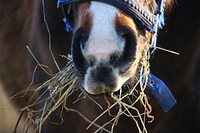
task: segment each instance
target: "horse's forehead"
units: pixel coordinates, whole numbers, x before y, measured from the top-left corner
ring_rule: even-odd
[[[97,20],[96,22],[102,23],[100,22],[104,21],[103,23],[107,24],[107,22],[114,21],[114,20],[116,16],[119,12],[119,11],[120,10],[115,7],[108,4],[107,4],[100,2],[92,1],[90,2],[84,2],[80,4],[77,5],[79,5],[78,8],[75,8],[76,13],[78,17],[76,18],[78,18],[78,22],[84,23],[83,22],[84,20],[91,21],[91,20],[88,20],[88,15],[91,19],[92,18],[92,22],[93,20]],[[99,26],[101,26],[100,24]],[[107,19],[104,19],[105,18]]]
[[[95,34],[91,34],[94,35],[103,34],[101,35],[106,36],[106,34],[111,34],[115,29],[114,30],[115,23],[115,19],[118,12],[118,10],[116,8],[106,4],[97,2],[91,2],[91,5],[90,10],[92,14],[93,18],[92,28],[93,30],[91,31]]]
[[[109,15],[110,11],[112,13],[117,11],[117,8],[108,4],[100,2],[92,1],[91,3],[90,10],[93,12],[97,11],[99,14],[105,13],[105,12],[107,13],[103,15],[106,15],[108,13]]]
[[[91,30],[91,28],[95,26],[104,27],[103,29],[99,28],[100,30],[104,30],[104,32],[110,31],[110,27],[115,26],[116,26],[116,28],[120,25],[126,25],[130,27],[133,23],[132,18],[125,13],[123,12],[119,9],[115,7],[108,4],[106,4],[102,2],[91,1],[89,2],[84,2],[80,4],[77,5],[79,5],[78,8],[74,9],[77,11],[78,17],[75,17],[76,21],[76,28],[83,27],[89,30]],[[131,28],[133,28],[132,26]]]
[[[105,53],[109,54],[110,52],[114,52],[115,50],[119,50],[123,48],[119,46],[123,41],[119,37],[116,32],[115,25],[116,17],[119,12],[117,8],[114,7],[107,4],[102,3],[98,2],[91,2],[90,10],[93,17],[93,21],[92,25],[91,32],[88,42],[89,49],[88,53],[97,52],[97,53],[100,52],[101,53],[101,50],[105,51]],[[98,51],[99,49],[100,51]],[[107,51],[109,52],[106,52]]]

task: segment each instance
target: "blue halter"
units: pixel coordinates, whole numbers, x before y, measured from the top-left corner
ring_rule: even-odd
[[[154,14],[149,11],[139,3],[134,0],[92,0],[94,1],[105,2],[103,3],[109,4],[116,7],[133,17],[137,18],[146,29],[153,34],[153,36],[151,44],[154,48],[153,52],[156,48],[157,33],[159,28],[163,28],[161,27],[164,26],[164,5],[165,0],[159,0],[157,1],[158,5],[158,9],[156,14]],[[176,103],[176,100],[172,94],[169,89],[165,84],[165,83],[155,76],[152,74],[150,72],[148,76],[147,87],[150,91],[156,98],[163,110],[165,112],[169,111]],[[72,4],[72,3],[88,1],[89,0],[58,0],[57,5],[59,7],[64,4]],[[70,33],[73,29],[73,24],[69,19],[71,18],[64,18],[63,20],[66,25],[66,31]]]
[[[158,102],[162,108],[164,112],[168,112],[177,102],[176,100],[169,89],[164,82],[155,76],[153,74],[149,73],[148,78],[147,87],[150,91],[156,98]]]
[[[116,7],[133,17],[135,17],[141,22],[143,26],[151,32],[155,32],[157,29],[157,27],[163,28],[162,27],[164,24],[164,12],[163,14],[164,8],[164,4],[165,0],[158,0],[158,9],[156,14],[154,14],[152,13],[139,3],[134,0],[89,0],[92,1],[97,1],[102,2],[108,4],[109,4]],[[62,5],[66,4],[70,4],[80,2],[89,1],[87,0],[58,0],[57,5],[59,7]],[[68,26],[71,26],[71,30],[73,26],[73,24],[70,24],[69,20],[68,19]],[[70,29],[69,31],[71,31]]]

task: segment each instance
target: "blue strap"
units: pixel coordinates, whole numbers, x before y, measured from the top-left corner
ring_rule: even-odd
[[[162,108],[164,112],[168,112],[177,102],[173,95],[172,94],[169,89],[165,84],[165,83],[155,76],[153,74],[149,73],[148,78],[148,80],[147,87],[150,91],[156,98],[158,102]]]
[[[64,22],[66,26],[65,25],[65,30],[68,32],[72,32],[73,30],[73,25],[65,18],[63,18],[63,22]]]
[[[149,11],[144,7],[136,2],[135,2],[131,0],[89,0],[92,1],[97,1],[106,3],[118,8],[125,12],[129,15],[138,19],[142,24],[148,30],[153,33],[156,29],[157,31],[157,25],[156,21],[159,21],[159,27],[163,27],[161,26],[164,25],[164,11],[163,13],[164,1],[166,0],[158,0],[158,12],[155,14],[154,14]],[[83,2],[88,0],[58,0],[57,3],[57,7],[59,7],[64,4],[69,4],[79,2]],[[156,16],[159,15],[159,17]]]

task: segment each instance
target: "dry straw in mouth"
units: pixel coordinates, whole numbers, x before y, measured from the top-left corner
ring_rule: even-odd
[[[80,90],[80,93],[86,96],[87,100],[92,100],[96,105],[101,107],[101,105],[91,98],[89,94],[88,95],[80,85],[79,81],[74,68],[71,56],[67,56],[68,64],[64,68],[54,75],[50,74],[51,78],[45,82],[37,86],[33,86],[15,95],[16,96],[22,96],[27,95],[29,91],[33,92],[31,97],[26,106],[21,110],[22,112],[16,125],[15,132],[17,131],[17,128],[22,116],[25,116],[25,131],[29,132],[27,131],[32,127],[34,132],[41,132],[42,126],[56,109],[60,107],[62,108],[61,115],[61,119],[63,110],[70,111],[77,113],[81,117],[89,124],[86,130],[93,126],[97,127],[95,133],[103,131],[110,133],[113,133],[115,126],[117,126],[119,119],[120,121],[120,116],[124,115],[132,119],[135,123],[138,129],[138,133],[147,133],[147,130],[145,126],[146,117],[151,119],[152,122],[153,116],[150,115],[152,109],[148,101],[147,95],[145,94],[145,90],[147,82],[143,80],[148,81],[149,66],[149,47],[146,47],[143,53],[141,63],[140,77],[134,87],[124,94],[120,92],[119,96],[112,93],[109,96],[116,102],[110,103],[107,109],[102,111],[102,113],[93,120],[90,120],[79,111],[66,106],[67,99],[72,95],[74,91]],[[112,114],[112,119],[106,122],[102,126],[96,123],[103,115],[107,114],[111,116],[109,112],[113,107],[117,107],[117,113],[114,117]],[[136,91],[138,95],[134,101],[128,102],[124,102],[128,97],[135,95]],[[143,107],[143,112],[140,112],[134,105],[139,102]],[[42,67],[43,70],[47,72],[45,67],[39,63],[29,48],[28,48],[30,52],[35,59],[38,63],[38,66]],[[34,106],[42,104],[39,109],[34,109]],[[112,125],[110,130],[105,127],[108,125]],[[140,87],[140,90],[136,89],[136,85]],[[76,104],[76,102],[73,103]]]
[[[51,78],[45,82],[37,86],[31,86],[34,79],[34,75],[30,86],[15,95],[14,97],[29,95],[31,94],[30,98],[25,107],[21,109],[21,113],[15,127],[14,133],[17,133],[18,126],[24,116],[25,120],[24,128],[25,132],[37,132],[41,133],[43,125],[55,110],[61,107],[60,115],[62,119],[62,114],[65,109],[66,113],[70,111],[76,113],[85,120],[89,124],[86,130],[93,126],[97,127],[95,133],[103,131],[109,133],[113,133],[115,128],[120,120],[120,117],[123,115],[127,117],[132,119],[135,123],[137,127],[139,133],[147,133],[147,130],[145,126],[146,120],[148,117],[152,121],[154,117],[150,115],[152,109],[148,101],[147,95],[145,93],[145,89],[147,84],[149,71],[149,60],[150,56],[149,51],[150,45],[145,48],[143,52],[141,63],[140,77],[134,87],[130,88],[130,91],[124,94],[120,93],[118,96],[113,93],[109,96],[115,101],[112,103],[108,103],[110,104],[107,109],[103,110],[101,114],[92,120],[88,119],[81,111],[77,110],[67,107],[66,103],[68,99],[75,91],[79,90],[81,94],[86,96],[87,100],[91,100],[94,103],[101,108],[101,105],[96,102],[90,95],[86,93],[79,83],[79,81],[74,68],[71,56],[67,56],[68,62],[67,64],[61,71],[54,57],[51,48],[51,36],[47,21],[46,20],[45,9],[45,5],[44,0],[42,0],[42,3],[44,20],[49,37],[49,49],[53,59],[59,71],[57,74],[49,74],[48,66],[42,65],[36,58],[29,48],[27,47],[29,51],[38,64],[33,72],[33,76],[38,67],[42,68],[42,70],[48,74]],[[102,125],[97,124],[97,120],[99,120],[105,114],[109,114],[112,118],[108,121],[107,121]],[[117,107],[117,114],[114,116],[110,114],[110,110],[115,107]],[[141,113],[135,105],[140,102],[142,106],[140,110],[144,110]],[[125,99],[130,99],[131,96],[136,97],[135,99],[129,102],[125,102]],[[110,129],[105,128],[108,125],[112,125]],[[76,100],[81,102],[81,97]],[[140,89],[135,89],[138,85]],[[134,96],[136,92],[139,95]],[[41,108],[35,108],[35,106],[39,107]],[[73,103],[76,104],[76,102]]]

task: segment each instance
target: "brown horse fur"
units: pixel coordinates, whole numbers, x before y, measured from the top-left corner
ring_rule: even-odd
[[[150,94],[150,100],[153,106],[153,113],[155,117],[155,121],[151,124],[147,124],[148,126],[149,132],[158,133],[189,133],[195,133],[199,132],[199,89],[200,85],[199,82],[200,78],[199,74],[200,60],[199,56],[200,48],[199,35],[200,37],[200,25],[199,27],[200,17],[199,8],[200,2],[197,0],[192,1],[186,0],[177,0],[175,6],[169,16],[167,16],[167,23],[163,30],[159,34],[158,46],[171,49],[180,53],[180,57],[157,50],[152,60],[151,67],[151,71],[165,81],[177,99],[178,102],[176,106],[166,114],[163,113],[155,99]],[[0,5],[0,79],[9,98],[21,90],[26,88],[31,82],[32,74],[33,70],[37,64],[35,62],[26,48],[27,44],[34,54],[41,63],[50,67],[54,73],[57,71],[50,54],[48,47],[48,36],[43,19],[42,10],[42,4],[40,0],[18,0],[17,2],[9,0],[1,0]],[[51,32],[52,38],[52,49],[57,61],[61,68],[66,64],[66,60],[60,57],[59,54],[63,55],[67,53],[70,48],[71,34],[65,32],[63,26],[62,19],[62,15],[59,9],[56,8],[56,0],[50,1],[46,1],[46,8],[47,18]],[[51,122],[45,124],[43,131],[44,133],[65,132],[74,133],[93,132],[93,129],[84,131],[88,124],[81,118],[77,115],[71,112],[64,112],[63,114],[64,122],[60,125],[51,124]],[[75,106],[91,118],[93,118],[102,111],[90,102],[83,101]],[[119,125],[116,129],[116,132],[123,132],[130,133],[134,128],[134,124],[128,119],[121,117]],[[35,75],[35,84],[45,81],[48,77],[40,68]],[[13,101],[17,107],[24,107],[29,97],[28,94],[26,97],[14,98]],[[60,122],[59,114],[54,113],[51,118],[55,122]],[[106,105],[101,98],[97,99],[99,101]]]

